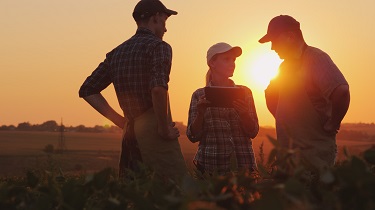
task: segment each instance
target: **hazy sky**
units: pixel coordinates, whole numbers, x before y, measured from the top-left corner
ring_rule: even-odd
[[[166,6],[179,12],[178,16],[172,16],[167,22],[167,32],[163,39],[173,47],[173,60],[170,86],[173,120],[186,123],[191,95],[197,88],[204,86],[204,79],[207,69],[205,58],[207,49],[213,44],[223,41],[243,48],[243,55],[237,59],[237,68],[233,78],[236,83],[250,87],[254,95],[260,124],[273,126],[274,121],[266,109],[263,92],[265,87],[264,76],[279,62],[275,53],[270,50],[270,44],[259,45],[258,39],[265,34],[269,20],[278,15],[285,14],[295,17],[300,23],[306,42],[327,52],[341,70],[350,84],[351,94],[351,105],[343,122],[363,122],[367,123],[375,121],[375,101],[374,97],[375,77],[374,59],[375,39],[375,0],[344,1],[340,0],[293,1],[241,0],[163,0]],[[82,124],[89,126],[109,124],[107,120],[99,114],[82,99],[78,98],[78,90],[84,80],[98,65],[105,58],[105,54],[134,34],[137,28],[131,14],[137,0],[67,0],[61,1],[39,0],[0,0],[0,98],[0,125],[17,125],[21,122],[40,124],[48,120],[59,121],[63,117],[64,124],[76,126]],[[120,111],[112,86],[102,92],[116,110]]]

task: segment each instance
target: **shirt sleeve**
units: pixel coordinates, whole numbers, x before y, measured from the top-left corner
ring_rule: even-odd
[[[257,135],[259,131],[259,123],[256,111],[254,100],[251,90],[249,88],[245,87],[241,87],[244,88],[247,94],[246,95],[246,101],[249,107],[248,115],[250,118],[250,119],[254,124],[255,125],[251,128],[243,128],[250,138],[255,138]]]
[[[270,113],[275,117],[278,104],[279,94],[279,88],[277,82],[277,78],[276,78],[272,80],[271,80],[269,84],[265,90],[265,98],[267,107]]]
[[[162,42],[156,46],[153,52],[151,71],[150,89],[159,86],[166,88],[168,91],[168,85],[172,59],[172,49],[170,45],[165,42]]]
[[[198,113],[197,106],[198,101],[200,96],[199,97],[198,91],[195,91],[192,96],[189,109],[188,122],[186,133],[187,136],[190,141],[194,143],[199,141],[202,135],[202,132],[197,134],[193,134],[191,130],[191,126],[193,122],[194,122],[196,118]]]
[[[104,89],[109,86],[112,82],[112,80],[109,74],[108,54],[107,57],[103,62],[102,61],[99,65],[92,73],[90,76],[88,76],[82,85],[79,90],[79,97],[84,97],[99,93]]]
[[[321,52],[313,55],[312,60],[311,71],[313,83],[320,91],[327,100],[332,93],[334,89],[341,85],[346,85],[348,84],[346,80],[341,72],[331,59],[327,53]]]

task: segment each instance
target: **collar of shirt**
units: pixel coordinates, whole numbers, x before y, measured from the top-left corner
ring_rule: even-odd
[[[235,85],[234,81],[230,79],[229,78],[230,86],[234,87]],[[216,86],[212,84],[212,81],[209,81],[209,84],[206,86]]]
[[[139,27],[136,32],[136,34],[147,34],[151,35],[156,36],[150,29],[142,27]]]

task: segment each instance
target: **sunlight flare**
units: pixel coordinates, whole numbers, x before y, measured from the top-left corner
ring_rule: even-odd
[[[248,55],[247,63],[246,61],[244,68],[246,72],[244,76],[245,76],[251,86],[255,87],[255,88],[264,90],[267,86],[269,84],[270,80],[277,76],[278,72],[278,67],[282,61],[275,52],[271,51],[268,49],[261,49],[256,49],[252,54]]]

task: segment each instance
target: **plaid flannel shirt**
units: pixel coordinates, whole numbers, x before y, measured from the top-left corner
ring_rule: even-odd
[[[120,106],[128,119],[133,119],[140,115],[147,110],[152,107],[152,98],[150,90],[154,87],[161,86],[168,89],[169,76],[171,67],[172,55],[172,47],[153,34],[150,30],[143,28],[139,28],[134,36],[117,47],[107,54],[105,59],[92,73],[84,82],[79,91],[79,96],[83,97],[99,93],[108,86],[113,83]]]
[[[230,156],[234,153],[237,160],[237,165],[239,169],[248,169],[252,170],[256,169],[256,163],[251,140],[253,138],[258,134],[259,128],[258,120],[251,90],[244,86],[237,86],[245,89],[247,94],[245,100],[249,107],[248,115],[254,123],[254,127],[244,127],[236,110],[232,108],[208,107],[204,115],[204,119],[203,132],[196,134],[191,132],[191,125],[197,116],[197,103],[200,97],[204,95],[204,88],[200,88],[193,93],[190,105],[187,132],[187,136],[191,142],[199,142],[198,150],[194,158],[193,162],[203,167],[205,171],[211,172],[217,172],[221,174],[228,172],[230,169]]]

